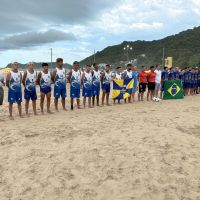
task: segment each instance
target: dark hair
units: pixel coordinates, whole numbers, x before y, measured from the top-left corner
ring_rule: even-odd
[[[86,66],[90,67],[92,66],[88,64]]]
[[[106,68],[107,66],[111,67],[110,66],[109,64],[106,64]]]
[[[94,66],[99,63],[93,63],[93,67]]]
[[[145,68],[145,66],[141,66],[141,68]]]
[[[158,65],[157,63],[156,68],[161,65],[159,63]]]
[[[168,69],[168,67],[164,67],[164,70]]]
[[[63,59],[61,58],[57,58],[56,60],[57,64],[59,62],[63,62]]]
[[[78,61],[74,61],[73,65],[78,64],[80,63]]]
[[[48,66],[48,63],[42,63],[42,67]]]
[[[151,66],[150,69],[153,69],[154,67],[155,66]]]

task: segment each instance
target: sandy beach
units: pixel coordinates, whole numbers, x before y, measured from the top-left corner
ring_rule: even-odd
[[[55,113],[51,115],[40,115],[22,119],[16,117],[14,121],[8,120],[7,102],[0,109],[0,200],[124,200],[200,200],[200,96],[190,96],[183,100],[171,101],[163,101],[159,103],[147,102],[113,106],[90,109],[86,109]],[[14,116],[18,115],[15,110]]]

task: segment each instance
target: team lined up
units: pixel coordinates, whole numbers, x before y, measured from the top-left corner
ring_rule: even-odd
[[[37,95],[36,90],[38,84],[40,87],[40,105],[41,113],[44,113],[44,105],[45,97],[47,100],[47,113],[52,113],[50,109],[51,95],[51,84],[54,83],[54,98],[55,110],[58,111],[58,101],[61,97],[62,108],[66,111],[66,102],[67,90],[66,86],[68,82],[70,85],[71,110],[74,110],[74,99],[76,99],[78,109],[80,109],[80,99],[81,87],[82,89],[83,102],[84,108],[86,105],[86,101],[88,98],[88,104],[91,109],[95,104],[100,107],[100,89],[102,89],[102,100],[101,105],[103,106],[105,101],[109,107],[109,99],[111,88],[111,84],[112,80],[117,79],[117,80],[124,79],[125,85],[127,80],[134,79],[134,87],[130,92],[131,94],[127,101],[130,103],[135,101],[135,95],[139,88],[138,97],[138,101],[143,101],[146,88],[148,88],[147,96],[147,100],[150,100],[162,98],[165,81],[179,79],[182,81],[185,95],[192,94],[198,94],[200,89],[200,70],[195,68],[187,68],[181,71],[179,68],[173,69],[174,68],[168,69],[166,66],[162,72],[160,65],[150,67],[150,71],[146,72],[146,67],[142,66],[141,71],[137,72],[137,66],[127,65],[127,70],[121,71],[121,67],[117,67],[115,71],[111,72],[109,63],[107,64],[104,70],[100,71],[97,63],[93,63],[93,70],[90,65],[86,65],[84,70],[79,70],[79,63],[75,61],[71,70],[67,76],[66,71],[63,65],[63,59],[61,58],[56,59],[57,66],[52,73],[49,71],[47,62],[42,64],[42,71],[38,73],[35,71],[33,63],[29,63],[28,70],[22,75],[19,71],[17,62],[13,63],[13,68],[7,76],[6,79],[6,85],[8,88],[8,97],[10,118],[13,119],[12,111],[13,109],[13,103],[17,102],[18,106],[19,115],[22,116],[22,83],[24,87],[24,94],[26,115],[29,115],[29,107],[30,99],[32,102],[33,110],[35,115],[37,115],[36,106]],[[117,103],[121,103],[119,99]],[[116,99],[114,99],[115,104]]]

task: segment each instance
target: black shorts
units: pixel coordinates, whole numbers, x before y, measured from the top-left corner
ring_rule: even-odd
[[[146,91],[147,83],[139,83],[139,93],[145,92]]]
[[[148,90],[151,90],[149,91],[154,90],[155,90],[155,82],[149,82],[148,85]]]

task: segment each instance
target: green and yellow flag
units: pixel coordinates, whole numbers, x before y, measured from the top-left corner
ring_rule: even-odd
[[[181,80],[173,80],[171,81],[166,81],[164,87],[164,95],[163,99],[165,100],[174,99],[183,99],[184,97],[182,82]]]

